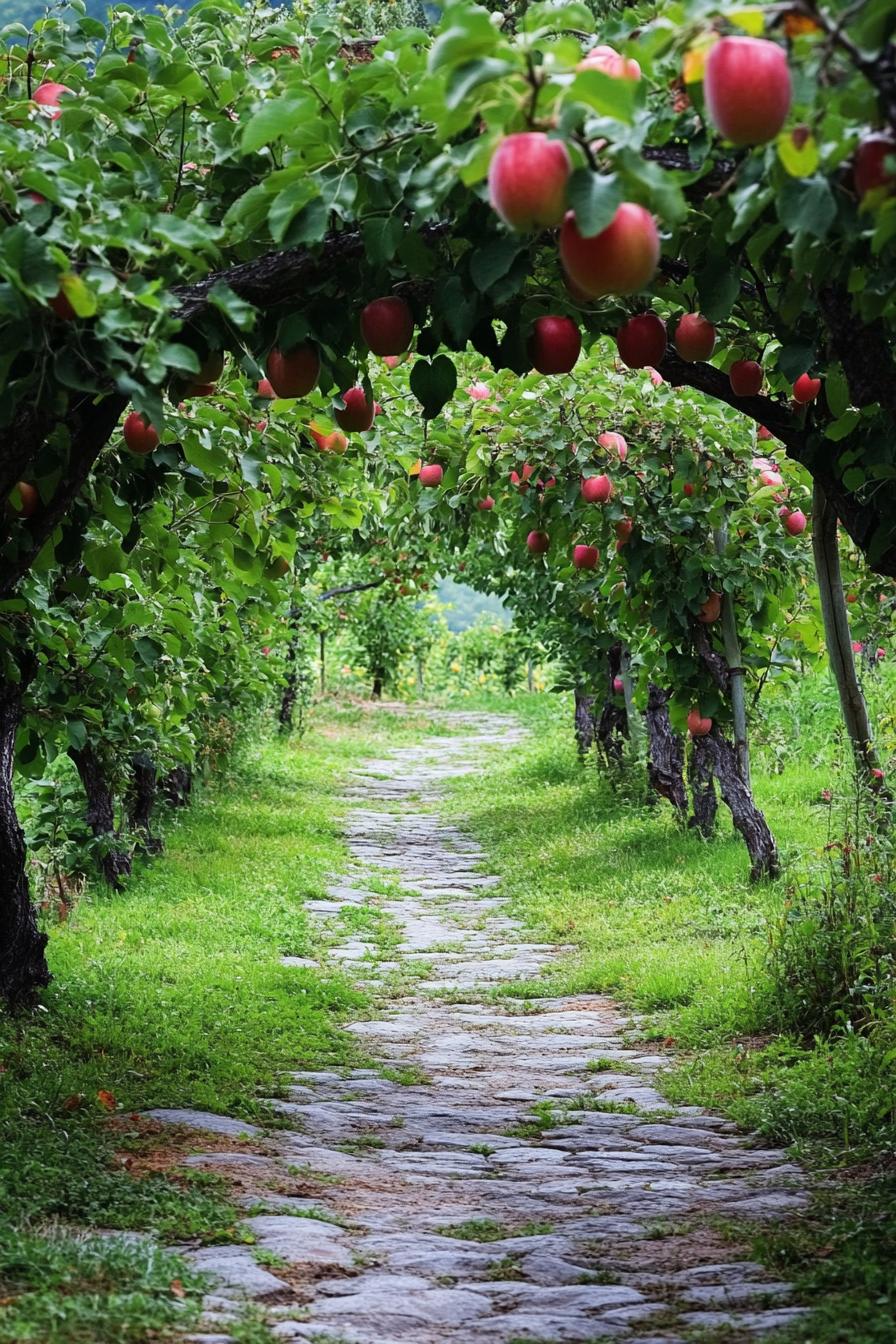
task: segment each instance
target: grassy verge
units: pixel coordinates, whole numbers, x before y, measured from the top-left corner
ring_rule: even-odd
[[[834,1179],[799,1226],[766,1236],[762,1254],[803,1285],[808,1301],[826,1295],[808,1334],[802,1326],[792,1338],[819,1344],[880,1344],[895,1338],[896,1184],[893,1174],[896,1033],[885,1029],[864,1038],[846,1033],[811,1042],[784,1033],[771,965],[770,940],[799,873],[820,857],[835,821],[821,791],[830,788],[848,806],[849,783],[836,773],[831,740],[805,734],[799,752],[757,751],[755,789],[788,863],[784,879],[772,885],[750,886],[746,853],[726,819],[712,844],[678,828],[667,805],[644,806],[637,783],[604,779],[591,767],[584,771],[575,758],[566,696],[515,700],[514,707],[533,729],[527,743],[493,763],[487,777],[459,780],[453,802],[483,841],[520,916],[538,934],[578,948],[550,980],[551,993],[607,992],[646,1016],[645,1034],[669,1046],[670,1070],[663,1083],[670,1099],[720,1108],[774,1142],[788,1145],[818,1173]]]
[[[364,1002],[342,974],[281,966],[280,956],[314,954],[316,936],[303,911],[305,899],[322,895],[327,877],[344,863],[338,794],[346,768],[393,742],[418,738],[428,728],[425,719],[321,710],[303,741],[270,739],[245,750],[227,774],[211,782],[168,834],[166,855],[144,868],[121,895],[90,887],[67,922],[50,928],[49,960],[55,977],[40,1011],[14,1021],[0,1020],[0,1344],[120,1344],[169,1338],[195,1316],[199,1282],[153,1243],[87,1235],[113,1228],[180,1242],[233,1240],[236,1212],[221,1181],[184,1168],[146,1160],[163,1140],[132,1113],[154,1106],[196,1107],[264,1123],[273,1119],[263,1100],[279,1093],[283,1072],[300,1066],[348,1064],[354,1046],[339,1024]],[[172,1132],[163,1141],[180,1152],[209,1146],[198,1137]]]

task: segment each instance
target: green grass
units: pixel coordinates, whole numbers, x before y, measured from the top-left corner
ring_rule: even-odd
[[[148,1135],[129,1115],[154,1106],[191,1107],[237,1116],[254,1123],[278,1123],[264,1099],[280,1093],[286,1070],[357,1063],[357,1048],[340,1024],[365,1002],[338,967],[329,973],[280,966],[280,956],[312,953],[315,935],[303,909],[305,899],[323,895],[326,878],[344,864],[338,793],[345,768],[395,742],[416,740],[429,729],[425,720],[326,708],[303,741],[266,740],[243,752],[228,774],[209,783],[167,836],[167,854],[142,870],[121,894],[90,886],[67,923],[50,928],[49,962],[55,978],[39,1011],[0,1025],[0,1301],[0,1339],[58,1344],[134,1339],[165,1338],[170,1316],[184,1322],[196,1301],[195,1277],[169,1264],[150,1246],[78,1240],[83,1230],[144,1230],[166,1240],[226,1241],[239,1238],[226,1183],[188,1168],[176,1173],[140,1166],[145,1151],[175,1142],[183,1152],[203,1149],[201,1134]],[[185,1285],[186,1298],[172,1297],[168,1285],[176,1277]],[[58,1277],[71,1261],[71,1286]]]
[[[719,835],[711,843],[677,827],[670,807],[632,802],[638,791],[577,762],[567,697],[516,697],[512,706],[533,731],[526,743],[490,764],[487,777],[468,776],[456,784],[452,805],[482,841],[516,911],[534,935],[576,948],[547,981],[508,988],[516,1000],[544,993],[607,993],[648,1017],[643,1034],[676,1047],[662,1085],[670,1100],[722,1109],[772,1143],[787,1145],[814,1170],[837,1177],[835,1188],[795,1228],[767,1234],[762,1253],[799,1282],[809,1300],[828,1294],[813,1326],[812,1344],[882,1344],[896,1335],[896,1180],[896,1033],[887,1022],[867,1037],[846,1032],[813,1042],[786,1034],[771,968],[773,935],[798,878],[823,861],[824,846],[849,814],[852,788],[848,772],[840,767],[830,687],[818,676],[806,678],[788,700],[774,698],[754,755],[754,787],[785,858],[785,876],[775,884],[750,885],[746,851],[721,807]],[[799,751],[783,752],[780,745],[790,703],[801,734]],[[833,806],[822,801],[822,789],[833,791]]]

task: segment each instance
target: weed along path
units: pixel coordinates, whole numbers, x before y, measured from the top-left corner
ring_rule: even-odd
[[[439,817],[438,801],[447,778],[487,767],[488,752],[513,746],[522,732],[512,719],[445,716],[453,732],[393,752],[353,773],[347,829],[353,865],[314,906],[317,918],[350,933],[327,954],[352,964],[357,981],[383,987],[379,1017],[351,1027],[375,1067],[297,1074],[283,1108],[289,1128],[275,1131],[254,1152],[198,1154],[188,1160],[199,1168],[238,1170],[248,1211],[245,1227],[255,1244],[200,1249],[191,1258],[217,1280],[197,1340],[217,1344],[237,1336],[235,1322],[248,1295],[274,1338],[367,1344],[522,1343],[622,1340],[635,1344],[674,1344],[713,1330],[712,1339],[734,1341],[774,1332],[800,1319],[788,1285],[776,1280],[722,1229],[738,1226],[748,1245],[750,1223],[789,1216],[804,1204],[799,1173],[780,1152],[758,1147],[718,1116],[667,1105],[653,1084],[662,1060],[625,1043],[626,1017],[601,997],[537,998],[494,996],[490,987],[541,975],[560,950],[530,942],[509,914],[475,842]],[[187,1122],[242,1133],[246,1124],[192,1114]]]

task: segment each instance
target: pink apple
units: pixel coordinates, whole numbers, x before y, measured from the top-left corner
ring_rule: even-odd
[[[708,597],[701,606],[697,618],[702,624],[709,624],[718,620],[721,613],[721,605],[722,601],[721,594],[717,592],[710,592]]]
[[[131,412],[125,419],[123,427],[123,437],[128,450],[137,455],[147,455],[153,452],[159,442],[159,437],[156,429],[137,412]]]
[[[626,440],[621,434],[611,431],[607,431],[598,436],[597,442],[599,446],[610,452],[614,452],[622,463],[626,460],[628,453],[628,446]]]
[[[675,331],[674,343],[679,356],[687,362],[707,361],[711,356],[716,342],[716,330],[713,324],[698,313],[685,313],[679,321]]]
[[[760,472],[759,477],[760,482],[763,486],[770,487],[779,487],[783,485],[783,477],[776,471],[772,469],[765,469]]]
[[[581,544],[573,547],[572,560],[573,566],[577,569],[593,570],[597,566],[599,555],[597,547]]]
[[[491,394],[489,388],[483,383],[479,381],[470,384],[466,390],[469,397],[474,400],[487,400]]]
[[[766,143],[777,135],[786,120],[791,100],[791,81],[785,49],[773,42],[751,37],[724,37],[713,46],[707,58],[704,77],[704,94],[710,119],[725,138],[737,145],[754,145]]]
[[[643,313],[631,318],[617,330],[616,337],[618,352],[624,363],[630,368],[642,368],[659,364],[665,355],[667,346],[667,337],[665,325],[655,313]]]
[[[581,485],[581,493],[586,502],[603,504],[611,499],[614,491],[612,481],[608,475],[599,475],[583,478]]]
[[[368,303],[362,311],[360,319],[361,334],[369,349],[374,355],[396,357],[406,352],[411,344],[414,328],[413,316],[406,302],[397,296],[387,296]]]
[[[257,384],[257,396],[261,398],[271,399],[275,398],[276,394],[268,378],[262,378]]]
[[[478,501],[478,509],[482,511],[489,511],[494,508],[495,500],[489,495]]]
[[[764,441],[771,440],[775,438],[771,431],[764,426],[760,426],[757,432],[757,440]]]
[[[805,531],[807,524],[807,520],[805,514],[800,510],[792,510],[783,520],[784,526],[788,533],[793,536],[797,536]]]
[[[626,544],[630,538],[633,530],[633,519],[624,516],[622,519],[618,520],[615,526],[615,531],[617,539],[617,549]]]
[[[896,179],[893,166],[896,161],[896,140],[888,133],[876,133],[868,136],[861,141],[856,151],[853,166],[853,180],[856,193],[861,199],[870,191],[886,187],[888,194],[892,192]]]
[[[266,364],[268,380],[276,395],[285,399],[292,399],[308,395],[316,385],[321,367],[319,354],[314,347],[306,343],[284,352],[275,346],[269,353]]]
[[[439,485],[443,478],[443,469],[440,464],[432,463],[422,465],[419,472],[419,481],[422,487],[435,487]]]
[[[615,676],[612,683],[613,693],[617,695],[620,695],[624,693],[624,684],[621,676]]]
[[[362,387],[356,386],[342,392],[343,409],[334,409],[333,417],[343,430],[350,432],[365,432],[371,428],[375,412],[375,403],[368,400]]]
[[[713,720],[708,717],[702,717],[699,708],[692,708],[687,717],[687,728],[692,737],[699,737],[708,735],[712,728],[713,724]]]
[[[793,386],[792,392],[793,398],[798,404],[808,404],[816,399],[821,389],[821,379],[811,377],[807,372],[799,376]]]
[[[740,360],[731,365],[729,372],[729,379],[731,388],[735,395],[739,397],[756,396],[761,392],[763,377],[763,372],[759,363],[752,360]]]
[[[636,81],[641,78],[641,68],[636,59],[624,57],[609,45],[600,45],[590,49],[576,67],[580,71],[595,69],[614,78],[624,78]]]
[[[860,654],[863,649],[863,644],[859,641],[853,641],[851,646],[853,653]]]
[[[589,297],[632,294],[641,290],[653,279],[659,262],[660,240],[653,216],[639,204],[624,203],[619,206],[611,223],[602,231],[591,237],[585,237],[579,232],[573,211],[567,213],[560,232],[559,249],[562,266],[568,278]]]
[[[61,83],[45,82],[38,86],[33,95],[33,101],[49,115],[51,120],[57,120],[63,112],[59,101],[63,95],[73,94],[73,90]]]
[[[546,316],[537,319],[534,323],[527,347],[529,356],[536,371],[545,375],[569,373],[574,366],[581,352],[581,334],[575,323],[567,316]]]
[[[551,139],[543,132],[523,132],[508,136],[498,146],[491,160],[488,177],[489,198],[492,206],[508,226],[520,232],[559,225],[563,218],[571,161],[565,145],[561,140]]]

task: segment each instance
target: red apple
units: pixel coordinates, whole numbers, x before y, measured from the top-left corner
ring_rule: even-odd
[[[751,360],[740,360],[731,365],[729,372],[729,379],[732,390],[737,397],[757,396],[761,391],[763,379],[763,371],[758,362]]]
[[[388,296],[371,301],[361,312],[360,323],[362,335],[372,354],[383,356],[397,356],[406,352],[411,344],[414,328],[413,316],[406,302],[397,296]]]
[[[123,435],[126,446],[133,453],[139,455],[151,454],[158,444],[159,438],[156,429],[137,412],[131,412],[125,419],[123,427]]]
[[[614,694],[619,695],[624,694],[624,683],[621,676],[615,676],[613,679],[612,688]]]
[[[868,136],[860,142],[855,154],[853,166],[853,180],[856,193],[861,199],[870,191],[886,187],[888,194],[892,192],[896,179],[892,166],[896,160],[896,141],[891,135],[884,133],[876,133]],[[891,166],[889,170],[887,166],[888,160]]]
[[[54,297],[48,301],[48,305],[61,320],[68,321],[76,320],[77,315],[64,291],[61,289]]]
[[[205,397],[213,395],[216,391],[216,387],[214,383],[197,382],[190,382],[186,387],[183,395],[186,397]]]
[[[510,484],[518,488],[521,494],[526,494],[529,488],[528,483],[533,471],[533,467],[529,464],[524,464],[522,468],[522,476],[513,469],[509,475]]]
[[[572,211],[567,213],[560,232],[559,249],[562,266],[569,279],[589,297],[632,294],[642,290],[652,279],[658,266],[660,251],[659,235],[652,215],[639,204],[622,203],[608,227],[592,237],[583,237],[579,231]]]
[[[341,455],[345,452],[348,446],[348,441],[345,435],[338,430],[328,434],[322,433],[313,422],[309,426],[309,431],[318,448],[326,452],[334,452]]]
[[[802,405],[810,403],[816,399],[821,389],[821,379],[812,377],[807,373],[803,373],[794,383],[792,391],[793,398],[797,403]]]
[[[572,560],[573,566],[577,569],[593,570],[597,566],[599,555],[597,547],[581,544],[573,547]]]
[[[708,597],[701,606],[697,618],[702,623],[707,624],[712,623],[719,619],[721,612],[721,595],[717,592],[710,592]]]
[[[269,381],[276,395],[286,399],[292,399],[308,395],[316,385],[320,372],[320,358],[316,349],[308,343],[296,346],[286,353],[275,346],[270,352],[265,365]]]
[[[534,322],[527,348],[529,357],[535,369],[543,375],[570,373],[578,358],[581,350],[581,335],[577,326],[568,316],[544,316]]]
[[[615,527],[615,531],[617,539],[618,547],[626,544],[630,538],[633,530],[633,520],[628,517],[624,517],[617,521]]]
[[[856,603],[858,600],[858,595],[855,593],[847,593],[845,599],[847,603],[852,604]]]
[[[784,527],[789,534],[796,537],[805,531],[807,524],[807,520],[805,514],[800,510],[794,510],[789,512],[783,519]]]
[[[478,502],[478,509],[481,511],[489,511],[493,509],[495,502],[493,498],[490,495],[485,497]]]
[[[777,470],[769,469],[760,470],[759,478],[761,485],[769,487],[779,487],[783,485],[783,478]]]
[[[520,232],[559,225],[563,219],[568,181],[571,171],[571,161],[564,143],[541,132],[523,132],[508,136],[498,146],[491,160],[488,177],[489,198],[492,206],[508,226]]]
[[[550,542],[549,536],[546,532],[538,530],[533,530],[528,534],[526,543],[528,548],[531,553],[539,555],[545,554],[548,551]]]
[[[12,511],[21,518],[31,518],[36,512],[40,503],[40,497],[36,487],[29,483],[20,480],[15,487],[19,496],[19,501],[17,505],[10,499],[9,504]]]
[[[33,101],[48,113],[50,119],[54,121],[60,117],[62,110],[60,104],[61,97],[66,94],[72,94],[73,90],[61,83],[45,82],[38,86],[33,95]]]
[[[576,68],[580,71],[595,69],[615,78],[624,78],[636,81],[641,78],[641,69],[637,60],[625,57],[608,45],[600,45],[591,49],[579,63]]]
[[[757,432],[757,439],[761,441],[773,440],[775,436],[764,426],[760,426]]]
[[[345,408],[333,410],[333,417],[342,428],[349,432],[365,432],[372,427],[374,416],[374,401],[368,401],[362,387],[356,386],[341,393]]]
[[[652,313],[643,313],[631,318],[617,330],[616,337],[618,352],[624,363],[630,368],[642,368],[660,363],[665,355],[667,346],[667,337],[665,325],[657,315]]]
[[[441,465],[434,463],[430,463],[422,466],[419,473],[419,481],[422,487],[433,487],[437,486],[441,483],[443,476],[443,469]]]
[[[702,717],[698,708],[692,708],[687,717],[687,728],[692,737],[699,737],[708,735],[712,728],[713,720],[708,717]]]
[[[698,313],[686,313],[680,319],[675,332],[674,343],[679,356],[687,362],[705,361],[711,357],[716,342],[716,330],[713,324]]]
[[[610,452],[615,452],[621,462],[626,460],[628,452],[628,446],[624,437],[620,433],[610,431],[605,432],[598,436],[597,442],[599,446]]]
[[[262,398],[271,399],[275,398],[276,394],[268,378],[263,378],[257,384],[257,396]]]
[[[613,483],[606,474],[583,478],[581,485],[581,493],[586,502],[603,504],[609,501],[613,494]]]
[[[713,46],[707,58],[704,77],[704,94],[709,117],[724,137],[737,145],[754,145],[766,143],[777,135],[786,120],[791,100],[791,81],[785,49],[773,42],[751,37],[724,37]]]

